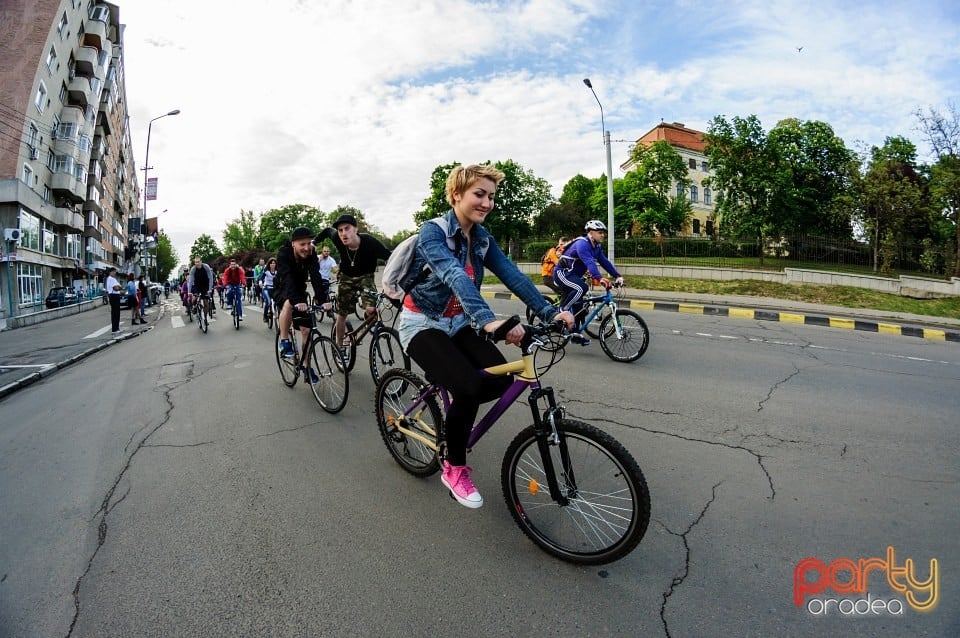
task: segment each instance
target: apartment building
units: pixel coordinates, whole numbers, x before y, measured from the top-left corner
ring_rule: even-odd
[[[138,216],[140,194],[132,152],[126,101],[123,56],[123,31],[117,5],[91,0],[5,0],[0,5],[0,228],[4,234],[0,247],[0,318],[39,310],[51,286],[95,287],[102,282],[106,268],[123,264],[129,218]]]
[[[673,188],[678,196],[686,194],[693,207],[693,216],[690,223],[679,233],[684,236],[707,237],[714,235],[716,227],[715,204],[715,194],[708,185],[704,184],[704,180],[711,175],[708,161],[704,151],[706,145],[703,132],[690,128],[679,122],[667,123],[662,122],[638,139],[636,143],[648,146],[660,140],[670,143],[680,155],[687,166],[690,185],[685,189],[683,184],[675,183]],[[629,160],[619,166],[624,172],[629,171],[633,165],[633,161]]]

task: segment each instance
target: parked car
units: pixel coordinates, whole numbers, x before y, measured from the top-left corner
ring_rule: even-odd
[[[158,303],[159,299],[163,292],[163,286],[158,283],[152,283],[148,285],[148,302],[150,305],[154,305]]]
[[[50,309],[72,304],[78,303],[79,297],[75,290],[71,287],[61,286],[51,288],[45,300],[46,307]]]

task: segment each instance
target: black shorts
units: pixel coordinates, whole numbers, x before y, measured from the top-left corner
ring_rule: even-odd
[[[307,312],[300,312],[294,308],[292,309],[293,327],[308,329],[313,326],[313,318],[311,313]],[[279,297],[273,299],[278,313],[282,310],[287,299]],[[274,294],[279,295],[280,291],[274,290]],[[292,301],[290,305],[295,305]]]

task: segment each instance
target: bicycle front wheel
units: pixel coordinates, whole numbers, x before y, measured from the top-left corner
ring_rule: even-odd
[[[603,564],[617,560],[632,551],[644,536],[649,521],[650,501],[647,484],[639,466],[627,450],[609,434],[583,422],[565,419],[557,423],[558,441],[549,444],[549,453],[559,490],[559,503],[550,493],[546,467],[533,425],[525,429],[509,445],[503,461],[501,475],[502,490],[508,507],[521,530],[544,551],[567,562],[589,565]]]
[[[294,348],[294,354],[288,357],[282,356],[280,352],[280,332],[278,327],[275,336],[275,346],[274,351],[278,367],[284,384],[292,388],[297,382],[299,374],[298,365],[299,357],[299,353],[296,347],[296,334],[291,334],[291,342]]]
[[[200,329],[203,333],[207,333],[209,324],[209,318],[202,306],[201,306],[198,312],[198,320]]]
[[[310,355],[307,359],[316,377],[316,382],[308,370],[305,377],[318,404],[327,412],[334,413],[341,411],[346,404],[349,392],[349,376],[343,369],[340,352],[331,339],[314,331],[311,343],[311,350]]]
[[[377,330],[371,342],[369,354],[370,369],[374,384],[378,384],[383,375],[391,368],[403,368],[410,371],[411,364],[409,356],[403,351],[398,333],[395,329],[381,326]]]
[[[437,454],[438,440],[442,424],[442,414],[435,396],[428,396],[420,399],[420,405],[412,406],[427,385],[419,376],[408,370],[394,368],[385,372],[377,386],[375,394],[375,408],[379,430],[386,445],[391,454],[404,470],[418,477],[430,476],[440,469]],[[408,407],[414,407],[408,416],[403,416]]]
[[[618,309],[615,314],[607,316],[601,323],[599,337],[601,348],[612,359],[619,362],[632,362],[640,358],[645,352],[649,344],[649,331],[646,324],[640,315],[630,310]],[[616,325],[620,326],[622,336],[618,339]]]

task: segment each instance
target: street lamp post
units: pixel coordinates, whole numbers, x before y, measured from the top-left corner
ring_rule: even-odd
[[[591,91],[600,107],[602,128],[606,154],[607,198],[608,219],[607,224],[608,229],[607,236],[607,256],[612,264],[614,260],[614,244],[615,240],[613,180],[611,152],[610,132],[605,129],[605,125],[602,105],[594,90],[591,82],[589,78],[585,78],[583,82]]]
[[[149,160],[150,141],[152,130],[152,123],[157,120],[169,116],[173,116],[180,113],[180,109],[176,109],[151,119],[148,124],[148,133],[146,147],[146,151],[144,169],[144,186],[143,209],[143,214],[141,226],[146,223],[147,215],[148,187],[148,174],[150,169]],[[142,264],[143,259],[142,250],[143,239],[142,233],[138,233],[139,240],[138,253],[138,261]]]

